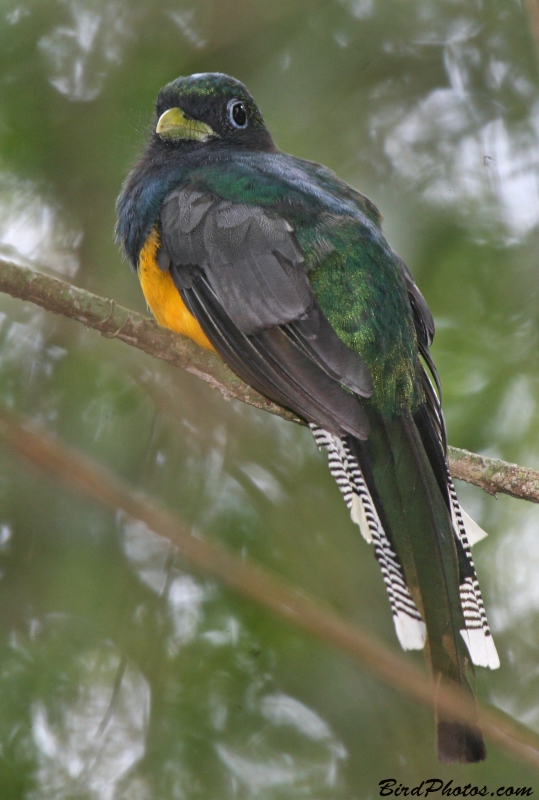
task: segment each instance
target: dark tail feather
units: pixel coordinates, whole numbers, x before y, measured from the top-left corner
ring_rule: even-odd
[[[402,500],[401,510],[391,517],[393,533],[397,540],[396,550],[402,555],[404,571],[411,581],[417,580],[415,592],[427,626],[428,656],[435,685],[441,680],[461,693],[470,703],[475,704],[473,692],[467,678],[468,655],[461,632],[466,628],[460,594],[460,568],[455,536],[446,494],[442,491],[436,475],[438,465],[427,451],[413,416],[406,412],[390,421],[381,421],[385,429],[382,438],[390,449],[394,465],[394,475]],[[486,751],[479,725],[462,725],[436,709],[438,735],[438,756],[443,763],[473,763],[484,759]]]
[[[355,521],[366,539],[373,543],[389,597],[397,635],[404,649],[421,649],[427,640],[426,652],[435,685],[442,681],[459,691],[473,704],[474,696],[466,675],[468,658],[465,642],[469,647],[484,631],[468,633],[463,602],[470,603],[471,589],[464,594],[460,569],[464,550],[452,520],[452,507],[447,485],[441,481],[442,469],[446,469],[441,445],[436,441],[426,448],[414,417],[406,412],[388,420],[371,412],[371,435],[365,442],[349,435],[341,437],[313,429],[317,443],[328,449],[329,465]],[[479,725],[464,725],[441,713],[437,713],[439,759],[445,763],[473,763],[485,759],[486,752]],[[477,647],[470,649],[473,658]]]
[[[487,753],[483,738],[479,729],[461,723],[442,720],[437,723],[437,738],[438,758],[443,763],[475,763],[485,760]]]

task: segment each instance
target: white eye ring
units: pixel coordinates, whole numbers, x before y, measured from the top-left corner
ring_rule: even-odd
[[[235,128],[244,129],[248,126],[248,118],[247,109],[244,102],[233,98],[228,104],[228,114],[230,122]]]

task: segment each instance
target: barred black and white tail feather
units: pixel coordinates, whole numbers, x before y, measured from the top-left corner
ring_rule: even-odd
[[[318,447],[328,450],[328,461],[330,470],[340,489],[353,520],[359,527],[362,534],[366,541],[374,545],[375,555],[380,567],[388,595],[396,633],[401,645],[405,650],[420,649],[424,648],[426,637],[426,626],[407,588],[401,566],[397,556],[386,535],[359,466],[343,439],[311,424],[311,429]]]
[[[471,519],[471,524],[466,525],[466,518],[470,519],[461,508],[457,496],[451,477],[448,470],[447,478],[453,525],[456,534],[462,545],[471,569],[472,575],[465,578],[460,587],[460,597],[466,628],[460,632],[467,646],[472,661],[475,665],[497,669],[500,664],[498,655],[488,623],[481,593],[475,570],[471,549],[471,544],[483,537],[484,533]]]
[[[375,554],[380,566],[389,599],[397,636],[404,650],[423,649],[426,637],[426,627],[405,583],[403,571],[397,556],[386,535],[357,461],[349,450],[346,440],[310,424],[318,448],[327,450],[329,468],[340,489],[353,521],[357,524],[366,542],[374,544]],[[465,513],[460,506],[451,477],[448,471],[448,486],[452,518],[455,534],[461,543],[469,563],[472,576],[466,577],[459,590],[466,628],[460,631],[468,649],[473,664],[494,669],[499,666],[499,659],[488,624],[471,552],[471,544],[487,535]]]
[[[492,635],[490,631],[470,547],[488,535],[461,508],[449,470],[446,463],[446,482],[454,532],[463,547],[468,562],[470,575],[466,576],[460,586],[460,599],[466,628],[459,631],[466,644],[472,663],[477,666],[489,667],[494,670],[500,666],[499,659]],[[444,419],[441,407],[441,388],[437,373],[428,348],[420,345],[420,351],[429,371],[423,370],[423,386],[427,400],[426,409],[443,451],[447,453],[447,439]]]

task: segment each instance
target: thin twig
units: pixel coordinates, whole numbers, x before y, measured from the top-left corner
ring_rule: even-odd
[[[394,652],[371,635],[341,619],[335,613],[254,564],[236,557],[219,545],[194,536],[163,507],[133,491],[103,467],[92,463],[49,436],[32,430],[10,412],[0,409],[0,435],[20,454],[51,478],[57,479],[115,512],[120,508],[129,516],[145,523],[148,528],[169,540],[191,567],[213,576],[240,594],[258,603],[278,616],[342,651],[378,678],[424,705],[432,707],[434,703],[431,683],[424,672],[403,656]],[[474,722],[478,714],[483,733],[497,746],[539,771],[539,736],[491,708],[480,705],[478,713],[474,703],[450,686],[438,685],[435,699],[440,710],[455,720]]]
[[[269,401],[234,375],[215,354],[200,347],[190,340],[161,327],[151,319],[64,281],[0,259],[0,290],[22,300],[30,301],[50,311],[76,320],[110,338],[116,338],[153,356],[163,360],[196,376],[218,390],[228,399],[234,398],[298,423],[303,422],[290,412]],[[517,498],[539,503],[539,472],[499,460],[491,459],[450,446],[449,451],[451,473],[454,477],[479,486],[490,494],[505,493]]]

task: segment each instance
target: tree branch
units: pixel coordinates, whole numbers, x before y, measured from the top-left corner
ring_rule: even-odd
[[[19,299],[29,301],[51,312],[68,317],[98,331],[106,338],[116,338],[153,356],[163,360],[196,376],[221,392],[226,399],[234,398],[294,421],[301,422],[296,416],[269,401],[238,378],[221,360],[216,354],[198,346],[189,339],[159,326],[154,320],[119,305],[112,299],[103,298],[59,279],[7,261],[0,258],[0,291]]]
[[[19,265],[0,259],[0,290],[18,299],[29,301],[57,314],[76,320],[98,331],[107,338],[116,338],[153,356],[163,360],[196,376],[221,392],[226,399],[234,398],[298,423],[305,424],[292,413],[269,401],[234,375],[215,354],[200,347],[190,340],[161,327],[151,319],[116,304],[114,300],[103,298],[58,279]],[[476,485],[491,494],[504,493],[517,498],[539,503],[539,472],[499,460],[491,459],[450,446],[449,451],[450,470],[454,477]]]
[[[57,479],[115,513],[120,508],[129,516],[145,523],[149,529],[169,540],[191,567],[213,576],[235,591],[264,607],[279,617],[338,649],[387,684],[412,697],[421,704],[434,707],[433,687],[427,675],[409,659],[393,651],[371,634],[347,622],[303,592],[248,561],[237,557],[218,544],[195,536],[165,508],[133,491],[101,465],[93,466],[89,460],[73,452],[59,441],[32,429],[8,411],[0,408],[0,435],[21,455],[50,478]],[[485,736],[503,750],[539,771],[539,736],[503,713],[483,704],[476,706],[470,698],[444,682],[436,685],[436,706],[451,719],[474,724],[478,718]]]
[[[539,473],[531,469],[496,459],[488,458],[459,448],[449,447],[449,465],[452,476],[456,478],[478,486],[490,494],[504,493],[516,498],[539,503]]]

